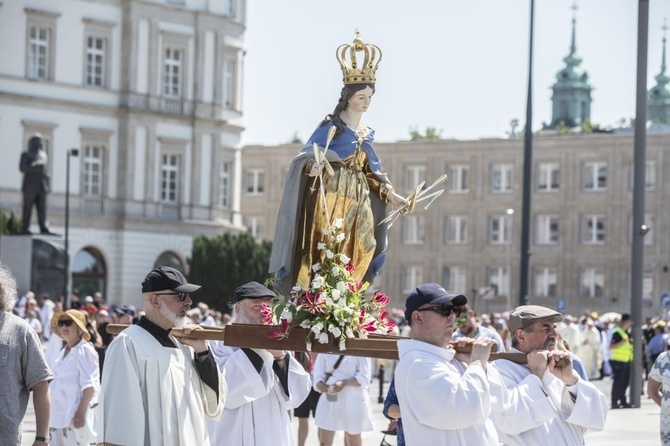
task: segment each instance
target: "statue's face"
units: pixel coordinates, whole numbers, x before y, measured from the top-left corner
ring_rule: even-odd
[[[373,89],[366,85],[365,89],[357,91],[348,101],[348,109],[353,112],[364,113],[369,107],[374,93]]]
[[[42,149],[42,143],[41,138],[35,136],[30,139],[29,144],[29,149],[32,151],[38,151]]]

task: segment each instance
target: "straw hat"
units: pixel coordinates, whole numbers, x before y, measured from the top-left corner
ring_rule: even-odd
[[[86,341],[90,341],[90,335],[86,327],[86,320],[85,316],[82,312],[78,310],[71,309],[69,310],[56,312],[53,316],[51,320],[51,329],[53,333],[62,338],[63,338],[60,331],[60,327],[58,327],[58,323],[62,318],[68,317],[73,320],[76,325],[81,329],[83,333],[83,337]]]

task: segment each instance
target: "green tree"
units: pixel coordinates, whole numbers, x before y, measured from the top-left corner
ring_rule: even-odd
[[[558,124],[556,128],[557,132],[562,135],[570,133],[570,127],[566,125],[565,121],[561,120]]]
[[[580,129],[581,133],[593,133],[595,128],[598,127],[593,125],[590,119],[586,119],[581,122]]]
[[[204,236],[197,237],[193,243],[192,256],[189,260],[190,266],[189,281],[201,285],[202,289],[194,295],[195,300],[204,302],[211,306],[224,312],[229,310],[234,290],[240,285],[253,280],[263,283],[268,276],[268,269],[272,243],[268,241],[258,242],[250,233],[244,233],[237,235],[227,233],[209,238]]]
[[[4,213],[5,212],[0,212],[0,235],[7,235],[18,234],[22,231],[21,224],[21,220],[15,216],[13,212],[10,212],[9,216]]]
[[[410,135],[411,141],[436,141],[441,139],[442,130],[437,130],[436,127],[426,127],[425,132],[423,133],[416,128],[410,128]]]

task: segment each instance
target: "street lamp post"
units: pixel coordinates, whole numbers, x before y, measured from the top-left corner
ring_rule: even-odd
[[[508,229],[509,236],[507,242],[507,264],[506,266],[508,278],[508,286],[506,304],[506,310],[510,310],[512,306],[511,299],[512,301],[512,270],[511,253],[511,249],[513,237],[512,221],[513,219],[514,209],[508,208],[506,212],[507,216],[506,224]]]
[[[525,132],[524,137],[523,189],[522,194],[521,225],[520,256],[519,291],[519,305],[524,305],[528,303],[528,283],[530,252],[530,218],[531,196],[532,152],[533,135],[532,134],[532,106],[533,52],[534,14],[534,0],[530,0],[530,25],[528,79]]]
[[[69,308],[70,302],[70,295],[69,291],[70,287],[69,250],[69,206],[70,184],[70,157],[78,157],[79,150],[76,148],[72,148],[67,151],[66,174],[65,210],[65,224],[64,247],[65,252],[64,279],[64,309]]]

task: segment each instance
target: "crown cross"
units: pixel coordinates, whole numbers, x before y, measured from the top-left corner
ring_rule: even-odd
[[[336,57],[339,63],[343,73],[343,83],[346,85],[350,84],[375,83],[376,79],[376,71],[380,62],[382,57],[382,53],[379,47],[373,44],[368,43],[364,43],[360,36],[359,30],[355,28],[355,37],[352,44],[346,44],[340,45],[336,51]],[[363,64],[359,66],[357,53],[363,53]]]

